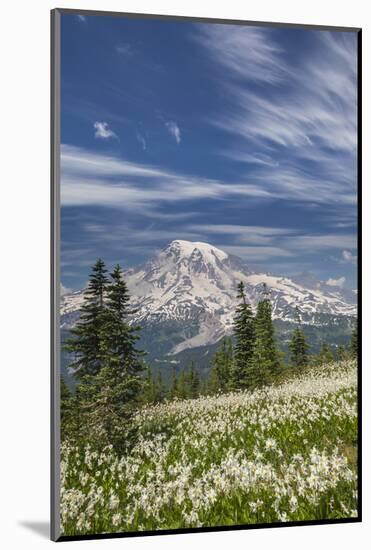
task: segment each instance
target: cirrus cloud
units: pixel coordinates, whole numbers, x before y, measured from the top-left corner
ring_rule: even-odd
[[[95,133],[95,137],[98,138],[102,139],[117,138],[117,136],[109,127],[108,123],[106,122],[101,122],[97,121],[94,123]]]

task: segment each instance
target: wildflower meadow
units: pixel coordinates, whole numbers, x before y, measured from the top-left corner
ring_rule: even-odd
[[[134,420],[138,435],[130,453],[118,455],[110,444],[101,451],[64,441],[61,450],[61,497],[60,506],[62,535],[73,535],[237,525],[266,524],[274,522],[305,521],[357,517],[357,367],[354,359],[313,368],[281,383],[250,391],[246,390],[184,400],[177,399],[143,407],[136,414]]]

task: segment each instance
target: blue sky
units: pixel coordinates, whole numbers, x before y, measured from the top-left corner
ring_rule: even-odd
[[[62,209],[61,280],[64,288],[77,289],[85,285],[92,263],[101,256],[110,267],[117,262],[126,268],[143,262],[174,239],[208,242],[240,257],[254,269],[287,275],[308,271],[334,285],[356,288],[356,152],[357,132],[356,33],[186,22],[71,15],[62,15],[61,124],[61,193]]]

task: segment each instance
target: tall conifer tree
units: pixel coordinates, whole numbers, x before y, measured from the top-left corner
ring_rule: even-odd
[[[259,301],[254,323],[255,337],[254,347],[251,361],[252,365],[251,369],[254,379],[254,385],[259,386],[269,383],[280,371],[280,359],[276,344],[272,316],[272,309],[266,285],[264,283],[263,294],[263,298]]]
[[[309,346],[307,343],[305,335],[303,330],[301,326],[301,322],[299,312],[296,307],[296,319],[297,325],[293,332],[291,340],[288,345],[290,353],[290,359],[292,366],[299,369],[307,366],[308,362],[308,352]]]
[[[71,337],[66,341],[64,346],[66,350],[73,354],[74,358],[70,366],[74,371],[77,378],[81,379],[86,375],[94,375],[98,373],[102,366],[103,354],[102,342],[105,325],[105,315],[104,296],[107,289],[108,279],[106,275],[107,271],[104,262],[99,258],[92,269],[88,286],[84,293],[84,301],[80,311],[80,317],[75,327],[71,329]]]
[[[130,316],[136,312],[129,306],[130,296],[120,267],[118,264],[111,274],[111,282],[107,287],[107,310],[105,320],[104,350],[106,355],[105,359],[109,364],[111,368],[118,368],[126,378],[131,378],[131,390],[132,394],[130,400],[134,399],[139,390],[135,390],[144,368],[143,359],[144,352],[137,349],[136,344],[139,339],[138,332],[141,327],[129,325]]]
[[[189,395],[189,397],[194,398],[198,397],[200,392],[200,378],[199,373],[193,361],[192,361],[190,365],[190,369],[188,377]]]
[[[247,301],[243,282],[238,283],[238,292],[237,296],[239,303],[236,309],[236,315],[234,319],[234,334],[236,342],[235,346],[234,355],[233,383],[234,389],[247,388],[254,385],[253,379],[254,373],[251,372],[251,361],[255,338],[254,329],[254,316],[250,305]]]
[[[351,355],[353,358],[357,358],[358,354],[358,329],[357,322],[356,322],[351,335],[350,347],[350,351]]]
[[[321,344],[320,351],[318,355],[318,362],[323,365],[328,364],[334,361],[334,354],[332,350],[330,345],[326,342],[322,342]]]
[[[86,378],[83,385],[85,408],[89,421],[89,431],[98,445],[113,444],[117,450],[121,450],[130,443],[131,425],[131,417],[139,402],[139,398],[145,383],[141,374],[144,369],[142,358],[143,353],[136,348],[137,334],[138,327],[131,327],[128,323],[128,317],[132,312],[129,306],[130,297],[125,283],[123,279],[120,266],[116,266],[114,270],[110,275],[112,282],[106,286],[106,306],[103,316],[104,320],[101,345],[102,367],[95,375]]]
[[[209,386],[212,393],[220,391],[224,393],[231,389],[232,380],[233,358],[233,350],[231,338],[224,337],[218,350],[212,358],[212,366],[210,371]]]

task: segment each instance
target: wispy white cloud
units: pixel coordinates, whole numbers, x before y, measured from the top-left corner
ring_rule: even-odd
[[[297,235],[289,239],[287,245],[290,249],[295,250],[299,253],[305,252],[306,250],[314,253],[322,250],[335,249],[342,249],[344,245],[351,249],[356,249],[356,236],[352,234],[342,234],[336,233],[334,234],[310,235]]]
[[[224,115],[208,119],[210,123],[237,138],[229,150],[224,150],[222,154],[239,162],[250,164],[249,181],[254,184],[256,179],[271,192],[272,185],[283,199],[306,200],[310,195],[315,202],[322,202],[354,205],[356,198],[357,93],[356,40],[355,33],[343,33],[317,32],[315,46],[296,65],[289,65],[289,55],[276,43],[274,31],[250,27],[232,28],[226,24],[199,31],[195,39],[204,46],[216,68],[220,67],[219,82],[225,100]],[[246,86],[249,80],[255,81],[258,86]]]
[[[117,136],[109,127],[108,123],[106,122],[101,122],[97,121],[94,123],[95,133],[95,137],[98,138],[102,139],[117,138]]]
[[[344,276],[337,279],[333,278],[329,278],[326,282],[327,285],[329,286],[342,288],[344,286],[346,279]]]
[[[86,180],[91,178],[95,179],[126,176],[137,177],[168,177],[169,173],[165,171],[149,165],[143,165],[134,163],[117,157],[95,153],[83,148],[62,144],[61,149],[61,161],[62,175],[67,175],[73,177],[84,177]]]
[[[116,46],[116,52],[121,55],[127,57],[129,57],[133,55],[134,53],[134,49],[132,45],[127,43],[121,43]]]
[[[222,235],[233,240],[233,246],[242,248],[245,246],[260,246],[264,247],[271,246],[276,246],[278,250],[285,250],[288,256],[294,255],[303,257],[307,255],[317,254],[330,249],[342,249],[344,245],[353,250],[356,246],[356,239],[354,235],[350,234],[319,234],[315,235],[309,234],[300,234],[300,230],[284,227],[275,227],[251,225],[214,224],[189,224],[186,228],[190,231],[198,231],[204,235]],[[354,258],[350,252],[345,251],[348,258]]]
[[[219,244],[214,245],[226,251],[227,253],[235,255],[246,261],[251,262],[255,262],[268,261],[273,258],[285,257],[286,258],[294,256],[292,252],[278,247],[258,246],[243,246]]]
[[[299,200],[308,202],[333,201],[346,205],[355,200],[354,196],[348,194],[341,188],[337,189],[335,198],[333,187],[329,181],[317,182],[313,176],[298,172],[293,168],[282,170],[280,174],[271,173],[269,182],[265,185],[263,174],[256,174],[247,182],[228,182],[179,173],[147,164],[134,163],[120,158],[91,152],[74,146],[62,145],[61,170],[63,180],[62,191],[62,200],[65,205],[104,205],[119,209],[141,208],[145,206],[153,208],[161,204],[196,199],[207,199],[221,200],[248,197],[258,201],[285,197],[289,200]],[[313,188],[317,184],[317,195],[313,195]]]
[[[62,204],[66,206],[91,205],[103,205],[118,209],[148,208],[152,209],[156,206],[173,202],[197,199],[223,199],[227,197],[240,196],[257,198],[270,197],[269,192],[256,185],[251,185],[247,183],[226,183],[221,181],[183,174],[165,170],[149,165],[138,164],[106,155],[93,153],[80,148],[62,145],[61,154],[61,169],[62,177],[61,196]]]
[[[137,135],[137,140],[141,146],[144,151],[148,148],[147,147],[146,141],[143,135],[138,132],[137,131],[136,137]]]
[[[171,136],[174,138],[177,144],[180,144],[181,140],[181,132],[179,127],[177,123],[173,121],[168,121],[164,123],[166,127]]]
[[[83,14],[78,14],[77,16],[76,14],[76,19],[79,21],[83,23],[86,23],[87,21],[86,16],[82,15]]]
[[[357,255],[352,254],[349,250],[343,250],[341,254],[341,258],[344,263],[356,263],[357,261]]]
[[[221,155],[233,160],[243,163],[250,164],[254,164],[273,167],[279,167],[279,162],[274,159],[269,155],[265,153],[253,152],[252,154],[240,151],[221,151]]]
[[[217,224],[204,224],[202,225],[193,225],[192,227],[199,230],[202,228],[208,232],[214,234],[223,234],[236,235],[255,234],[267,236],[273,236],[289,234],[293,233],[293,229],[282,227],[276,227],[253,225]]]
[[[282,49],[271,40],[271,31],[266,28],[222,25],[200,25],[198,33],[194,35],[195,40],[204,46],[212,57],[221,65],[224,70],[228,69],[231,76],[239,79],[265,82],[272,84],[278,84],[290,71],[282,59]]]
[[[276,241],[278,237],[281,237],[287,235],[291,235],[296,232],[292,229],[281,227],[280,228],[263,226],[249,225],[217,224],[193,224],[188,226],[188,229],[202,233],[205,235],[222,235],[233,239],[234,244],[243,245],[269,245]]]

